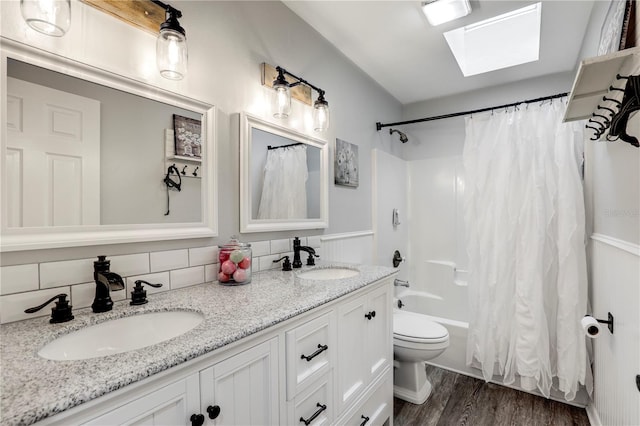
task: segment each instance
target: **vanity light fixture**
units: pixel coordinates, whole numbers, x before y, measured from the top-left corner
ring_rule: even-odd
[[[20,0],[21,12],[24,20],[31,28],[43,34],[51,36],[60,37],[64,35],[68,30],[70,26],[71,14],[70,0]]]
[[[276,91],[273,108],[275,118],[287,118],[291,111],[291,88],[302,84],[314,90],[318,93],[318,97],[313,105],[314,109],[313,114],[313,127],[314,131],[319,132],[325,131],[329,128],[330,116],[329,105],[324,97],[325,91],[317,87],[305,80],[289,72],[281,67],[277,66],[275,70],[279,73],[277,77],[273,82],[272,88]],[[285,75],[289,76],[296,80],[292,83],[286,82]]]
[[[156,45],[156,57],[158,69],[162,77],[172,80],[180,80],[185,76],[187,69],[188,55],[185,31],[177,19],[182,17],[182,12],[160,1],[154,0],[152,1],[164,8],[166,12],[166,21],[161,24],[159,34]]]
[[[436,26],[468,15],[471,11],[469,0],[433,0],[422,3],[422,8],[423,12],[432,26]]]

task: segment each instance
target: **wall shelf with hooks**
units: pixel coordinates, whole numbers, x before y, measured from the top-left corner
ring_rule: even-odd
[[[603,105],[603,96],[616,97],[610,95],[610,86],[619,87],[620,83],[616,84],[616,74],[624,75],[637,74],[640,63],[640,47],[636,47],[593,58],[589,58],[582,61],[578,71],[569,97],[569,101],[563,121],[566,122],[587,119],[591,118],[593,113],[598,109],[598,105]]]

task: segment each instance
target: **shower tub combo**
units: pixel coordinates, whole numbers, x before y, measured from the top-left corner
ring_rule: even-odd
[[[428,364],[483,380],[481,371],[466,365],[467,339],[469,326],[467,272],[462,270],[457,270],[455,264],[451,262],[427,260],[421,272],[421,282],[414,280],[409,288],[397,287],[394,300],[394,310],[408,311],[419,313],[440,324],[448,330],[449,336],[449,347],[439,356],[426,362]],[[582,386],[573,401],[567,401],[557,389],[552,388],[550,399],[585,408],[590,398]],[[537,395],[542,396],[539,392],[526,390],[517,383],[506,386]],[[492,382],[504,385],[500,376],[494,375]]]

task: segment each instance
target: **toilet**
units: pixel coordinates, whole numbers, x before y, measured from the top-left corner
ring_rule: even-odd
[[[425,402],[431,393],[432,387],[426,376],[425,362],[438,356],[446,350],[449,345],[449,333],[445,327],[422,314],[394,309],[393,316],[394,371],[394,397],[416,404],[421,404]]]

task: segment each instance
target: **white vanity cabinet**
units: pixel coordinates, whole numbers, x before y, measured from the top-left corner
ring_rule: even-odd
[[[197,374],[193,374],[185,378],[148,393],[136,399],[113,408],[106,413],[98,416],[89,421],[81,424],[94,426],[115,425],[178,425],[184,423],[184,419],[188,419],[199,410],[199,391]]]
[[[393,396],[391,363],[392,357],[391,278],[384,279],[209,353],[41,421],[40,425],[69,425],[76,424],[99,425],[141,424],[150,425],[299,425],[362,424],[367,417],[366,425],[381,424],[392,417]]]
[[[244,351],[200,372],[200,398],[201,408],[200,412],[205,416],[205,425],[279,425],[278,342],[277,337]]]
[[[380,286],[338,307],[338,342],[339,348],[338,371],[338,391],[339,405],[342,410],[350,405],[361,395],[365,388],[386,370],[391,367],[393,356],[392,340],[391,293],[389,286]]]

